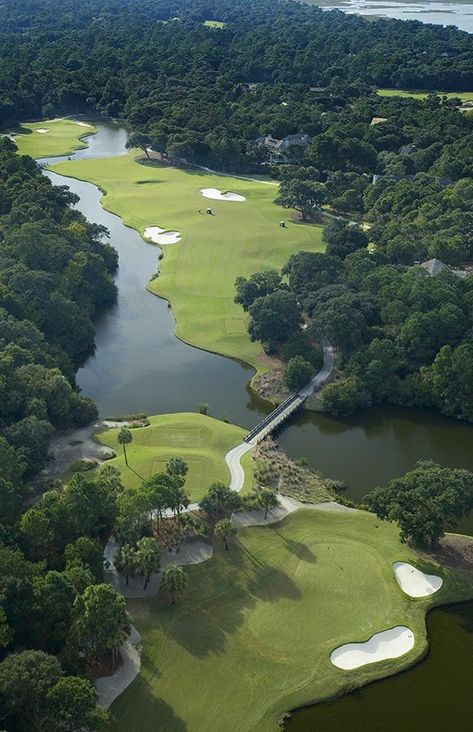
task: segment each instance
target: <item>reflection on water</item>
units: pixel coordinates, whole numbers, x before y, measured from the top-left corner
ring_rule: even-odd
[[[467,468],[473,471],[473,426],[446,418],[433,411],[384,406],[362,411],[350,419],[336,419],[327,415],[305,413],[279,437],[279,442],[291,455],[306,458],[311,466],[321,470],[326,476],[346,482],[346,497],[358,501],[375,486],[401,475],[413,467],[418,460],[433,460],[446,466]],[[473,516],[460,522],[459,530],[473,534]]]
[[[297,711],[285,725],[286,732],[376,732],[444,732],[449,729],[455,732],[470,732],[473,728],[473,709],[471,691],[473,675],[473,602],[433,610],[427,617],[428,636],[431,646],[427,659],[412,669],[389,679],[376,682],[357,692],[334,701],[323,703]]]

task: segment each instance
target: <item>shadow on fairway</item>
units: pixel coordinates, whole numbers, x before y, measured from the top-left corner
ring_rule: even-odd
[[[224,652],[228,638],[236,632],[248,618],[247,611],[253,609],[258,601],[267,603],[271,603],[283,598],[298,601],[301,597],[301,591],[288,575],[279,567],[268,564],[239,543],[234,541],[224,556],[229,561],[214,563],[211,576],[211,585],[206,588],[206,598],[193,606],[187,605],[182,614],[171,621],[166,631],[171,636],[192,655],[201,658],[211,654],[219,654]],[[170,611],[163,608],[165,613]]]
[[[153,695],[153,688],[140,675],[133,683],[133,692],[130,696],[126,691],[112,707],[113,721],[113,729],[129,732],[138,729],[143,732],[186,732],[188,728],[182,719],[176,716],[173,708],[161,699]],[[133,700],[133,706],[129,704],[128,699]]]
[[[288,552],[295,555],[302,561],[315,564],[317,561],[317,557],[307,545],[301,542],[286,538],[283,533],[274,528],[274,530],[281,538],[284,542],[285,548]]]

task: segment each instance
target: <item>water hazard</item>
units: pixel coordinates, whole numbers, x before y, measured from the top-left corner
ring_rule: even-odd
[[[229,359],[202,351],[183,343],[174,337],[174,318],[168,304],[147,291],[145,285],[158,268],[159,248],[145,243],[136,231],[124,226],[120,218],[105,211],[100,204],[102,194],[94,185],[47,172],[48,177],[57,184],[65,184],[80,197],[78,207],[90,221],[105,225],[110,230],[110,241],[119,253],[119,267],[116,279],[119,293],[117,304],[103,315],[97,323],[95,352],[78,372],[77,381],[83,392],[95,400],[102,416],[142,412],[149,414],[182,411],[195,411],[199,403],[208,403],[211,414],[251,429],[271,407],[247,389],[252,370]],[[434,412],[390,407],[375,407],[347,420],[335,419],[326,415],[305,413],[297,415],[278,438],[281,445],[291,456],[302,457],[329,477],[347,482],[346,496],[358,501],[373,487],[407,471],[420,459],[432,459],[446,465],[473,469],[472,426],[442,417]],[[74,158],[103,157],[125,154],[126,131],[118,125],[99,123],[97,134],[88,138],[89,148],[75,152]],[[461,529],[473,535],[473,517],[462,523]],[[45,161],[54,164],[58,158]]]

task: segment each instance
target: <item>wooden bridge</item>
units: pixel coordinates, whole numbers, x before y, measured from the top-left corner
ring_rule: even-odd
[[[309,384],[300,391],[292,394],[283,402],[279,405],[256,426],[251,430],[243,442],[254,445],[263,440],[266,436],[274,431],[299,409],[308,397],[320,388],[324,384],[331,374],[333,369],[333,348],[327,340],[323,340],[322,343],[324,354],[324,362],[322,368],[318,374],[313,378]]]

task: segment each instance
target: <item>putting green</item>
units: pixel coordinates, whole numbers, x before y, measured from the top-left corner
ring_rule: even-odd
[[[103,203],[105,208],[121,216],[125,223],[143,233],[146,227],[153,225],[181,232],[182,239],[179,244],[164,248],[164,256],[159,277],[147,285],[152,292],[170,301],[177,321],[176,335],[186,342],[201,348],[239,359],[263,371],[270,360],[262,353],[260,344],[251,342],[247,333],[247,318],[241,308],[233,302],[235,291],[234,283],[237,276],[248,276],[257,271],[282,266],[291,254],[301,250],[322,251],[321,227],[289,223],[285,229],[278,225],[280,220],[289,218],[289,212],[273,204],[278,184],[240,179],[201,172],[187,172],[169,167],[142,166],[135,161],[136,150],[125,156],[98,160],[80,160],[54,165],[54,171],[97,184],[106,193]],[[242,202],[205,199],[200,192],[204,188],[216,188],[241,194],[247,199]],[[209,206],[215,215],[204,213]]]
[[[380,96],[389,97],[409,97],[422,99],[426,99],[431,92],[419,91],[412,91],[393,89],[378,89],[376,93]],[[441,96],[445,96],[449,98],[461,98],[463,102],[468,102],[473,101],[473,92],[444,92],[438,91],[437,94]]]
[[[86,147],[81,138],[95,132],[96,128],[91,124],[79,122],[68,119],[56,119],[33,123],[26,123],[16,130],[12,131],[20,153],[36,158],[60,156],[72,154],[74,150]],[[49,130],[46,132],[38,132],[38,130]]]
[[[192,501],[197,501],[205,494],[210,484],[217,481],[229,482],[230,474],[225,461],[225,456],[228,450],[242,442],[247,432],[241,428],[204,415],[191,413],[179,413],[149,417],[149,427],[132,429],[133,443],[127,447],[129,467],[125,465],[123,450],[117,439],[119,429],[111,429],[98,434],[98,440],[117,451],[118,457],[106,462],[106,465],[113,465],[119,469],[125,486],[134,487],[140,485],[142,479],[164,470],[166,461],[175,456],[181,457],[188,463],[189,469],[186,481],[186,488]],[[247,477],[245,487],[252,486],[251,461],[248,453],[242,461]]]
[[[452,573],[422,562],[398,539],[398,529],[364,512],[348,513],[300,510],[275,526],[242,529],[226,553],[219,539],[212,560],[185,569],[189,582],[184,596],[173,606],[166,597],[128,603],[132,618],[143,639],[142,673],[111,707],[114,731],[132,730],[178,732],[240,732],[277,730],[276,721],[289,709],[336,694],[347,688],[395,672],[419,659],[426,648],[425,615],[430,599],[410,601],[398,587],[392,567],[393,560],[406,560],[431,573],[442,574],[445,583],[435,599],[439,603],[472,596],[473,589],[454,577]],[[367,640],[374,633],[397,625],[407,625],[415,634],[415,647],[404,657],[345,672],[330,664],[330,652],[346,642]]]

